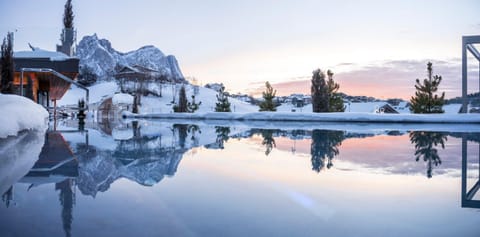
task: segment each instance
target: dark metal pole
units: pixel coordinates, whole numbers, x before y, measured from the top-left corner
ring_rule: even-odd
[[[461,190],[461,205],[463,208],[466,204],[467,187],[467,143],[466,134],[463,134],[462,137],[462,170],[461,177],[462,175]]]
[[[23,96],[23,83],[24,71],[25,70],[21,69],[21,73],[20,84],[20,96]]]
[[[467,113],[468,107],[467,109],[468,104],[467,97],[467,54],[466,50],[467,46],[467,41],[465,37],[463,37],[462,40],[462,106],[461,113]]]

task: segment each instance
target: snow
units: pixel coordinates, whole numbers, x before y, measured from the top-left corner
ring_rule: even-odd
[[[28,130],[45,131],[48,127],[48,121],[49,113],[41,106],[27,98],[15,95],[10,95],[0,94],[0,111],[2,112],[2,116],[0,116],[0,138],[5,138],[9,136],[16,136],[21,131]]]
[[[140,66],[157,71],[164,75],[169,79],[177,81],[185,81],[177,61],[174,56],[170,55],[166,56],[161,50],[153,46],[145,46],[139,49],[125,53],[119,52],[114,49],[109,41],[105,39],[99,39],[96,34],[89,36],[84,36],[77,46],[77,56],[80,60],[80,66],[88,68],[100,78],[104,78],[110,76],[116,72],[117,66]]]
[[[162,88],[162,97],[156,97],[150,96],[146,97],[142,97],[141,103],[140,114],[161,113],[169,113],[173,112],[172,100],[175,95],[175,100],[178,100],[178,92],[181,86],[180,83],[174,86],[170,85],[164,85]],[[217,92],[211,89],[203,87],[197,87],[197,89],[192,85],[185,85],[187,99],[191,102],[191,96],[195,95],[195,101],[197,103],[201,102],[199,109],[196,113],[214,112],[217,100],[216,98]],[[232,111],[245,113],[246,112],[253,112],[258,111],[258,107],[242,101],[233,98],[229,98],[229,103],[230,101]],[[195,94],[195,90],[199,90],[197,94]]]
[[[447,105],[444,106],[445,114],[438,114],[426,115],[406,113],[394,114],[383,114],[375,113],[375,110],[387,102],[380,102],[352,103],[346,109],[345,113],[312,113],[311,103],[301,108],[297,108],[290,104],[283,104],[277,108],[277,112],[257,112],[259,107],[233,98],[229,98],[231,105],[232,113],[215,113],[214,110],[217,100],[216,98],[217,92],[211,89],[192,85],[185,85],[187,97],[191,102],[191,95],[195,95],[195,102],[202,102],[198,111],[192,114],[181,114],[173,113],[172,106],[172,99],[178,100],[178,94],[181,84],[172,85],[168,84],[160,86],[156,83],[148,84],[149,89],[161,91],[162,97],[150,96],[142,97],[138,115],[133,115],[126,113],[129,117],[144,118],[152,118],[209,120],[277,121],[316,122],[359,122],[392,123],[480,123],[480,115],[472,114],[457,114],[461,105],[457,104]],[[130,95],[124,94],[114,94],[120,89],[116,83],[111,81],[109,82],[102,82],[89,87],[91,97],[89,102],[94,103],[99,102],[103,99],[113,97],[114,102],[130,104],[133,99]],[[78,88],[73,88],[67,92],[65,96],[57,103],[60,105],[70,104],[75,105],[79,99],[84,97],[84,91]]]
[[[99,102],[103,99],[111,96],[119,90],[117,83],[112,81],[107,82],[101,82],[94,85],[88,88],[89,90],[89,103],[95,103]],[[76,106],[81,98],[85,98],[86,95],[84,90],[73,85],[66,93],[62,98],[62,99],[57,101],[58,106],[74,105]]]
[[[135,99],[131,95],[123,93],[118,93],[113,96],[112,101],[113,104],[133,104],[133,99]]]
[[[133,132],[132,128],[118,129],[120,128],[114,128],[112,131],[112,136],[114,139],[115,140],[129,140],[133,138]]]
[[[202,112],[204,113],[165,113],[136,115],[129,113],[124,113],[127,117],[138,118],[180,119],[199,120],[227,120],[250,121],[281,121],[304,122],[345,122],[378,123],[466,123],[475,124],[480,123],[480,114],[389,114],[367,113],[301,113],[279,112],[262,112],[238,113]]]
[[[6,139],[0,139],[0,193],[4,193],[9,188],[28,173],[38,159],[45,140],[44,132],[36,131],[29,131],[24,133],[20,133],[18,136],[5,138]]]
[[[443,108],[445,114],[458,114],[462,106],[462,104],[447,104],[449,105],[444,105]]]
[[[378,111],[379,108],[387,104],[386,102],[365,102],[361,103],[349,103],[351,104],[346,103],[345,106],[345,110],[346,112],[363,113],[375,113],[373,112]]]
[[[139,111],[146,114],[155,113],[168,113],[173,112],[173,107],[172,102],[174,95],[177,101],[178,99],[178,92],[182,84],[177,84],[173,86],[170,84],[162,85],[160,88],[157,83],[152,83],[147,85],[151,91],[161,91],[162,97],[150,96],[142,97]],[[89,87],[90,98],[89,99],[90,104],[100,102],[105,99],[113,96],[112,100],[119,100],[116,102],[131,104],[134,98],[127,94],[115,93],[120,90],[119,87],[115,81],[110,81],[108,82],[101,82]],[[195,100],[197,103],[201,101],[202,103],[197,112],[213,112],[217,101],[216,96],[218,93],[211,89],[202,87],[197,87],[199,92],[195,96]],[[85,98],[85,91],[73,85],[62,98],[61,100],[57,101],[57,106],[77,105],[79,99]],[[258,107],[242,101],[233,98],[229,98],[232,111],[241,112],[254,112],[258,111]],[[195,92],[195,86],[191,85],[185,85],[188,100],[191,101],[191,97]]]
[[[69,59],[70,57],[65,54],[60,52],[50,51],[45,50],[38,48],[34,48],[34,50],[32,51],[22,51],[14,52],[14,58],[48,58],[52,61],[63,61]]]
[[[358,103],[349,103],[351,104],[346,103],[344,104],[345,108],[345,112],[362,113],[375,113],[378,109],[388,103],[384,102],[360,102]],[[306,104],[306,105],[302,107],[298,107],[292,106],[294,105],[290,103],[286,103],[277,107],[277,112],[294,112],[299,113],[297,112],[305,113],[303,112],[311,113],[312,111],[312,104]]]

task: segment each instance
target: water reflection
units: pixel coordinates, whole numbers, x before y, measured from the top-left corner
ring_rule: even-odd
[[[439,132],[434,132],[414,131],[409,134],[410,139],[411,143],[415,145],[415,159],[417,162],[421,159],[427,163],[427,177],[430,178],[432,177],[433,166],[438,166],[442,163],[438,153],[437,146],[441,146],[443,150],[445,147],[445,143],[447,140],[447,134]]]
[[[263,139],[262,144],[263,145],[266,147],[265,151],[265,155],[268,156],[276,145],[274,137],[274,133],[278,131],[277,130],[269,129],[262,129],[260,132],[261,135]]]
[[[461,203],[462,207],[476,208],[480,208],[480,200],[475,200],[474,198],[480,188],[480,164],[480,148],[480,136],[472,136],[472,134],[461,134],[462,140],[462,172]],[[467,147],[468,147],[467,141],[473,141],[479,143],[478,148],[479,146],[479,152],[477,160],[476,158],[477,170],[477,175],[473,185],[470,188],[467,183],[469,177],[468,172],[469,172],[468,165],[469,167],[468,156],[468,151]]]
[[[18,136],[0,139],[0,193],[7,193],[2,198],[7,205],[11,204],[13,200],[13,190],[12,185],[28,173],[37,160],[44,144],[45,137],[43,132],[31,131],[21,132]]]
[[[323,170],[331,169],[341,161],[354,163],[359,162],[366,166],[380,166],[368,157],[362,157],[357,161],[342,157],[342,145],[349,140],[364,140],[382,136],[402,138],[413,145],[406,158],[409,167],[401,166],[392,161],[393,165],[399,167],[401,175],[412,173],[411,167],[422,160],[426,165],[426,177],[433,178],[434,169],[460,170],[460,163],[456,167],[455,160],[449,163],[450,157],[443,157],[446,162],[442,163],[442,152],[451,140],[461,139],[461,149],[462,207],[480,208],[480,201],[474,199],[480,187],[478,176],[476,182],[469,186],[467,181],[473,178],[466,173],[476,168],[480,176],[480,167],[471,164],[478,164],[480,159],[468,161],[468,143],[480,144],[480,136],[476,133],[457,133],[414,131],[410,132],[404,131],[361,132],[326,130],[317,129],[309,130],[259,129],[239,128],[223,126],[203,126],[187,124],[163,124],[154,126],[136,121],[121,126],[111,127],[109,136],[104,130],[97,131],[87,127],[85,131],[49,131],[41,142],[42,146],[41,151],[34,160],[38,159],[25,175],[8,184],[2,191],[2,199],[6,207],[10,207],[15,200],[14,182],[27,183],[30,190],[44,184],[54,184],[61,210],[62,227],[66,236],[71,236],[77,189],[82,195],[96,197],[99,193],[108,191],[117,179],[125,178],[144,186],[152,186],[160,182],[166,177],[174,177],[186,152],[193,148],[202,147],[209,149],[228,149],[231,140],[244,139],[255,141],[256,135],[261,137],[258,145],[266,156],[274,156],[273,150],[282,149],[281,140],[285,138],[294,143],[293,156],[301,155],[301,151],[297,151],[297,142],[305,142],[309,149],[303,153],[311,159],[307,163],[315,173],[319,173]],[[0,140],[0,152],[5,150],[10,141]],[[1,163],[2,171],[16,165]],[[423,168],[418,173],[425,173]],[[305,171],[311,172],[306,166]],[[32,146],[29,141],[26,146]],[[388,161],[388,157],[381,158]],[[26,156],[21,154],[17,157]]]
[[[208,149],[224,149],[224,144],[229,140],[230,136],[229,137],[231,130],[230,132],[230,127],[219,126],[215,126],[215,128],[216,138],[215,143],[210,144],[206,144],[205,147]]]
[[[332,161],[335,156],[339,155],[339,147],[344,139],[345,139],[345,135],[343,131],[321,130],[313,130],[312,133],[311,156],[312,170],[319,172],[326,166],[329,170],[333,165]]]

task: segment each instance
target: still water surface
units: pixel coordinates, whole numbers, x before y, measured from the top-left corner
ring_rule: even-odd
[[[338,129],[334,130],[285,128],[263,129],[235,125],[227,126],[175,124],[153,121],[143,121],[126,124],[114,125],[96,124],[81,132],[67,126],[60,126],[44,135],[21,134],[23,137],[0,140],[0,153],[5,157],[0,164],[0,185],[3,201],[0,205],[0,236],[480,236],[480,195],[476,193],[480,171],[479,164],[480,132],[435,131],[372,129],[366,126],[361,129]]]

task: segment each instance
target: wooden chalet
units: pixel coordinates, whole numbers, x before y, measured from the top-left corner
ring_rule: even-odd
[[[125,66],[121,68],[115,76],[116,79],[120,80],[124,79],[131,80],[147,80],[159,78],[161,79],[161,74],[159,71],[145,67],[139,65],[135,65],[133,66]]]
[[[48,71],[43,72],[38,69],[50,69],[63,75],[74,81],[79,73],[79,58],[70,57],[60,52],[45,51],[34,47],[32,51],[22,51],[14,53],[14,62],[15,68],[14,83],[14,87],[20,95],[21,85],[23,85],[23,94],[38,103],[49,108],[50,104],[50,101],[60,100],[70,87],[72,83],[55,75]],[[37,69],[36,71],[29,71],[27,70],[23,72],[23,80],[21,80],[22,74],[22,69]]]

